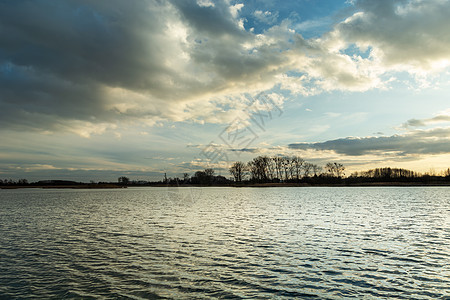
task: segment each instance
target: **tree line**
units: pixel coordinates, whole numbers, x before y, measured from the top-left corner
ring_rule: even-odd
[[[202,171],[196,171],[192,176],[188,173],[183,173],[182,177],[167,178],[166,173],[162,180],[154,182],[141,180],[137,181],[124,176],[118,178],[116,185],[121,186],[189,185],[224,185],[262,183],[283,183],[332,184],[347,184],[381,182],[429,183],[450,182],[450,167],[439,173],[432,171],[421,174],[414,171],[401,168],[377,168],[353,173],[345,178],[345,166],[336,162],[330,162],[323,166],[307,162],[299,156],[259,156],[246,163],[240,161],[234,162],[228,170],[232,178],[215,174],[215,169],[209,168]],[[113,182],[94,182],[86,183],[63,180],[47,180],[29,183],[27,179],[0,179],[0,186],[6,187],[11,186],[46,186],[63,185],[67,186],[76,185],[113,185]]]
[[[438,174],[434,171],[427,172],[423,173],[416,172],[411,170],[400,168],[395,168],[386,167],[380,168],[371,169],[367,171],[359,172],[354,172],[345,180],[349,183],[372,182],[407,182],[426,183],[437,182],[450,181],[450,167]]]
[[[14,185],[21,186],[25,186],[29,184],[28,180],[26,179],[12,180],[14,179],[3,179],[5,180],[0,179],[0,186],[16,186]]]
[[[345,178],[345,165],[335,162],[329,162],[323,167],[306,161],[302,158],[298,156],[259,156],[246,163],[239,161],[233,163],[229,169],[230,174],[232,175],[235,182],[257,182],[261,183],[276,182],[294,182],[317,183],[339,183],[376,182],[393,182],[397,181],[402,182],[415,182],[450,181],[450,167],[438,174],[434,170],[423,174],[411,170],[400,168],[392,168],[388,167],[371,169],[367,171],[355,172]]]
[[[183,173],[182,179],[178,177],[170,178],[172,177],[167,178],[165,175],[161,183],[168,185],[184,185],[188,184],[199,185],[225,185],[233,182],[224,176],[220,175],[215,175],[215,170],[211,168],[207,168],[202,171],[196,171],[192,176],[188,173]]]
[[[393,178],[412,178],[419,177],[423,176],[423,175],[417,172],[405,169],[399,168],[394,168],[386,167],[384,168],[379,168],[373,169],[366,171],[360,172],[356,172],[352,173],[350,177],[354,177],[375,178],[384,178],[388,179]]]
[[[259,156],[246,163],[239,161],[232,164],[228,171],[232,177],[230,178],[220,175],[215,175],[215,170],[211,168],[207,168],[202,171],[196,171],[192,176],[188,173],[183,173],[182,177],[167,178],[166,173],[160,182],[149,182],[150,185],[158,184],[171,185],[228,185],[236,183],[269,183],[292,182],[304,182],[308,180],[312,183],[312,180],[324,182],[338,182],[345,174],[344,172],[345,168],[342,164],[335,162],[328,163],[323,167],[316,164],[310,163],[298,156]],[[119,177],[119,184],[135,185],[135,183],[127,178]]]
[[[341,179],[345,174],[345,165],[335,162],[329,162],[323,167],[306,161],[302,158],[298,156],[259,156],[246,163],[239,161],[233,163],[229,170],[230,173],[233,177],[235,182],[249,181],[256,182],[298,182],[304,179],[322,177]]]

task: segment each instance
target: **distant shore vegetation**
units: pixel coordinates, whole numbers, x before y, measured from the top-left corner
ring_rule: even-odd
[[[239,186],[270,186],[321,185],[380,185],[397,183],[401,185],[419,185],[423,184],[450,185],[450,167],[438,173],[433,171],[421,173],[401,168],[382,167],[360,172],[356,172],[346,175],[344,165],[337,162],[330,162],[322,166],[308,162],[298,156],[258,156],[247,162],[238,161],[233,163],[228,170],[228,176],[216,175],[216,171],[210,167],[192,174],[183,173],[181,177],[167,177],[165,173],[163,178],[158,181],[133,180],[126,176],[120,176],[116,182],[97,182],[91,181],[87,183],[63,180],[46,180],[34,182],[30,182],[26,179],[13,180],[9,179],[0,179],[0,188],[29,187],[82,188],[119,188],[137,186]]]

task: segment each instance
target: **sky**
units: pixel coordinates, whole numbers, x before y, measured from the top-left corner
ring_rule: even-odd
[[[161,180],[163,176],[174,177],[212,167],[218,174],[229,177],[227,168],[234,161],[248,161],[259,155],[297,155],[312,163],[323,165],[330,161],[345,164],[346,174],[378,167],[401,167],[423,172],[440,171],[450,166],[450,0],[303,0],[293,1],[257,0],[245,1],[219,0],[110,0],[106,1],[0,0],[0,178],[37,180],[60,179],[83,181],[115,181],[120,176],[127,176],[134,180]]]

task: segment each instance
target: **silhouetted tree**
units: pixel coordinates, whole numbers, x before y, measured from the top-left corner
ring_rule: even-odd
[[[292,162],[294,166],[296,177],[297,182],[301,177],[301,171],[305,163],[304,159],[301,158],[297,156],[295,156],[292,158]]]
[[[230,168],[229,171],[234,178],[236,182],[241,182],[242,180],[242,178],[246,168],[246,166],[243,162],[237,161],[239,162],[235,162]]]
[[[204,170],[206,176],[211,177],[213,177],[215,172],[212,168],[209,168]]]
[[[186,183],[189,181],[190,177],[191,176],[187,173],[183,173],[183,182]]]
[[[312,164],[312,170],[315,178],[316,177],[320,175],[322,171],[322,167],[321,167],[316,164]]]
[[[210,184],[213,182],[214,178],[214,170],[210,168],[208,168],[203,171],[199,171],[195,172],[194,176],[191,178],[191,182],[194,183],[206,184]]]
[[[118,183],[122,185],[128,185],[128,184],[130,180],[128,177],[122,176],[118,178]]]
[[[288,181],[289,177],[290,164],[290,160],[289,157],[286,156],[281,158],[282,160],[282,167],[284,172],[285,180],[286,181]]]
[[[328,163],[327,163],[325,167],[326,171],[329,175],[333,177],[335,175],[335,171],[334,164],[330,162]]]
[[[303,164],[304,176],[306,177],[310,177],[311,174],[313,170],[313,164],[309,163],[305,163]]]
[[[339,178],[346,174],[344,174],[345,167],[342,164],[334,162],[335,163],[330,163],[327,163],[325,167],[328,174],[333,177],[337,177]]]
[[[266,156],[259,156],[250,161],[247,165],[249,173],[250,171],[251,178],[252,180],[257,181],[263,182],[268,180],[269,174],[269,169],[268,165],[270,162],[270,158]]]
[[[360,178],[361,177],[379,179],[384,179],[386,180],[400,178],[412,178],[420,176],[415,172],[410,170],[398,168],[375,168],[377,169],[373,169],[366,171],[358,173]],[[357,176],[358,174],[353,174]]]
[[[274,164],[276,172],[276,178],[280,179],[281,181],[282,177],[282,168],[283,164],[282,161],[282,157],[276,156],[277,157],[273,157],[272,160]]]
[[[24,186],[29,184],[27,179],[19,179],[17,183],[20,185]]]

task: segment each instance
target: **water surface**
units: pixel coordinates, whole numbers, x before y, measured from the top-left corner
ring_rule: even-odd
[[[450,187],[422,187],[404,188],[386,187],[316,188],[137,188],[106,190],[0,190],[0,298],[142,298],[146,299],[169,298],[184,299],[223,298],[332,299],[349,298],[450,299],[450,219]]]

